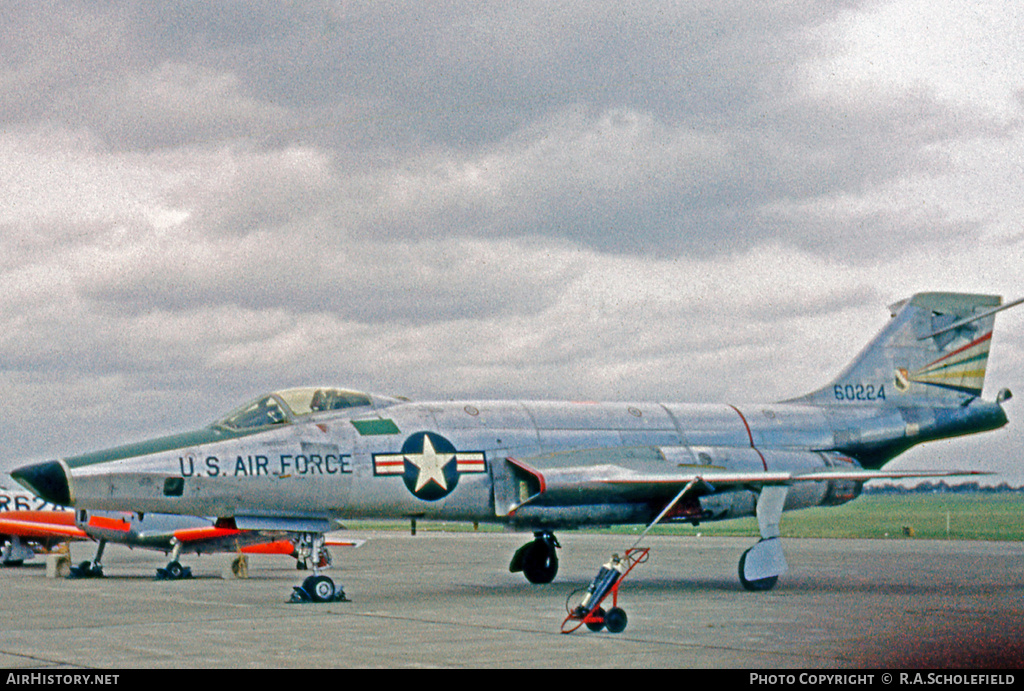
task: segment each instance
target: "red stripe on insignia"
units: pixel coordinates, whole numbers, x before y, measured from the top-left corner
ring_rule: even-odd
[[[404,458],[397,458],[384,459],[374,458],[375,468],[375,472],[379,474],[402,474],[404,471]]]
[[[458,472],[467,473],[478,473],[486,471],[485,459],[483,453],[456,453],[457,469]]]

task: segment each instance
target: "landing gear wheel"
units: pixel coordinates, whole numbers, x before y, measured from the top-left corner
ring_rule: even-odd
[[[335,596],[335,584],[329,577],[321,575],[306,577],[301,588],[310,595],[310,599],[315,602],[328,602],[334,600]]]
[[[289,601],[293,603],[314,602],[318,603],[329,602],[345,602],[349,601],[342,586],[336,586],[332,579],[319,573],[319,569],[328,567],[331,562],[330,555],[324,545],[324,533],[304,533],[299,536],[297,547],[297,565],[312,565],[314,573],[305,578],[301,586],[293,586],[293,591]]]
[[[620,608],[614,607],[609,610],[605,616],[605,626],[610,633],[620,633],[627,627],[627,617],[625,612]]]
[[[173,560],[163,568],[157,569],[157,580],[174,580],[187,579],[192,577],[192,572],[191,567],[182,566],[177,560]]]
[[[79,565],[70,567],[69,578],[100,578],[104,576],[102,566],[98,564],[94,564],[90,561],[82,561]]]
[[[591,615],[598,617],[602,620],[598,622],[585,622],[588,629],[594,632],[598,632],[605,627],[606,614],[603,608],[598,607]]]
[[[742,554],[738,567],[739,579],[742,585],[746,590],[754,592],[762,592],[770,590],[776,585],[779,576],[773,576],[760,579],[748,580],[744,575],[746,559],[748,554],[751,550],[749,549]]]
[[[538,539],[528,545],[523,555],[522,570],[528,581],[535,584],[546,584],[551,582],[556,576],[558,569],[558,560],[554,545],[546,539]]]

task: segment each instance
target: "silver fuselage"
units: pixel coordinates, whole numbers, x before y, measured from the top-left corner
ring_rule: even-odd
[[[177,438],[177,447],[119,458],[89,455],[64,459],[75,507],[239,518],[239,527],[266,527],[262,522],[277,516],[335,523],[351,517],[400,517],[505,523],[522,528],[646,522],[666,503],[664,494],[630,491],[628,476],[657,477],[686,472],[825,471],[864,463],[874,468],[919,441],[996,428],[1007,421],[999,405],[978,400],[961,408],[907,409],[849,405],[826,406],[791,403],[744,405],[511,401],[406,402],[374,396],[372,407],[315,413],[243,435],[188,444],[187,434]],[[730,485],[708,491],[669,518],[694,522],[754,515],[757,489]],[[786,498],[786,510],[843,503],[860,494],[860,483],[843,479],[793,484]]]

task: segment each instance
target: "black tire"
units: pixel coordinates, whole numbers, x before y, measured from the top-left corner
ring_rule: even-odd
[[[76,565],[71,566],[69,570],[69,578],[86,578],[91,576],[91,562],[86,561]]]
[[[625,612],[621,608],[613,607],[607,613],[605,617],[605,626],[610,633],[620,633],[626,628],[628,620]]]
[[[333,601],[336,591],[334,582],[327,576],[320,575],[307,577],[303,583],[303,589],[310,595],[310,599],[315,602],[326,602]]]
[[[545,540],[539,539],[531,543],[523,555],[522,570],[528,581],[535,584],[546,584],[552,582],[558,572],[558,560],[554,545]]]
[[[183,577],[184,573],[184,569],[179,561],[172,561],[164,568],[169,578],[174,579],[179,579]]]
[[[753,592],[764,592],[772,589],[777,584],[778,576],[773,576],[761,579],[749,580],[744,576],[745,561],[750,550],[750,548],[743,553],[739,562],[738,572],[741,585],[747,590]]]
[[[597,633],[605,627],[605,612],[603,608],[599,607],[591,615],[601,618],[601,622],[586,622],[587,628]]]

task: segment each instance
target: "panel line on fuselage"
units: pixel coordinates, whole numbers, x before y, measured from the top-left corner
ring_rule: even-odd
[[[746,430],[750,444],[751,449],[755,451],[761,460],[763,467],[766,472],[768,471],[768,465],[766,459],[759,449],[755,445],[751,429],[746,418],[736,405],[728,404],[739,416]]]

